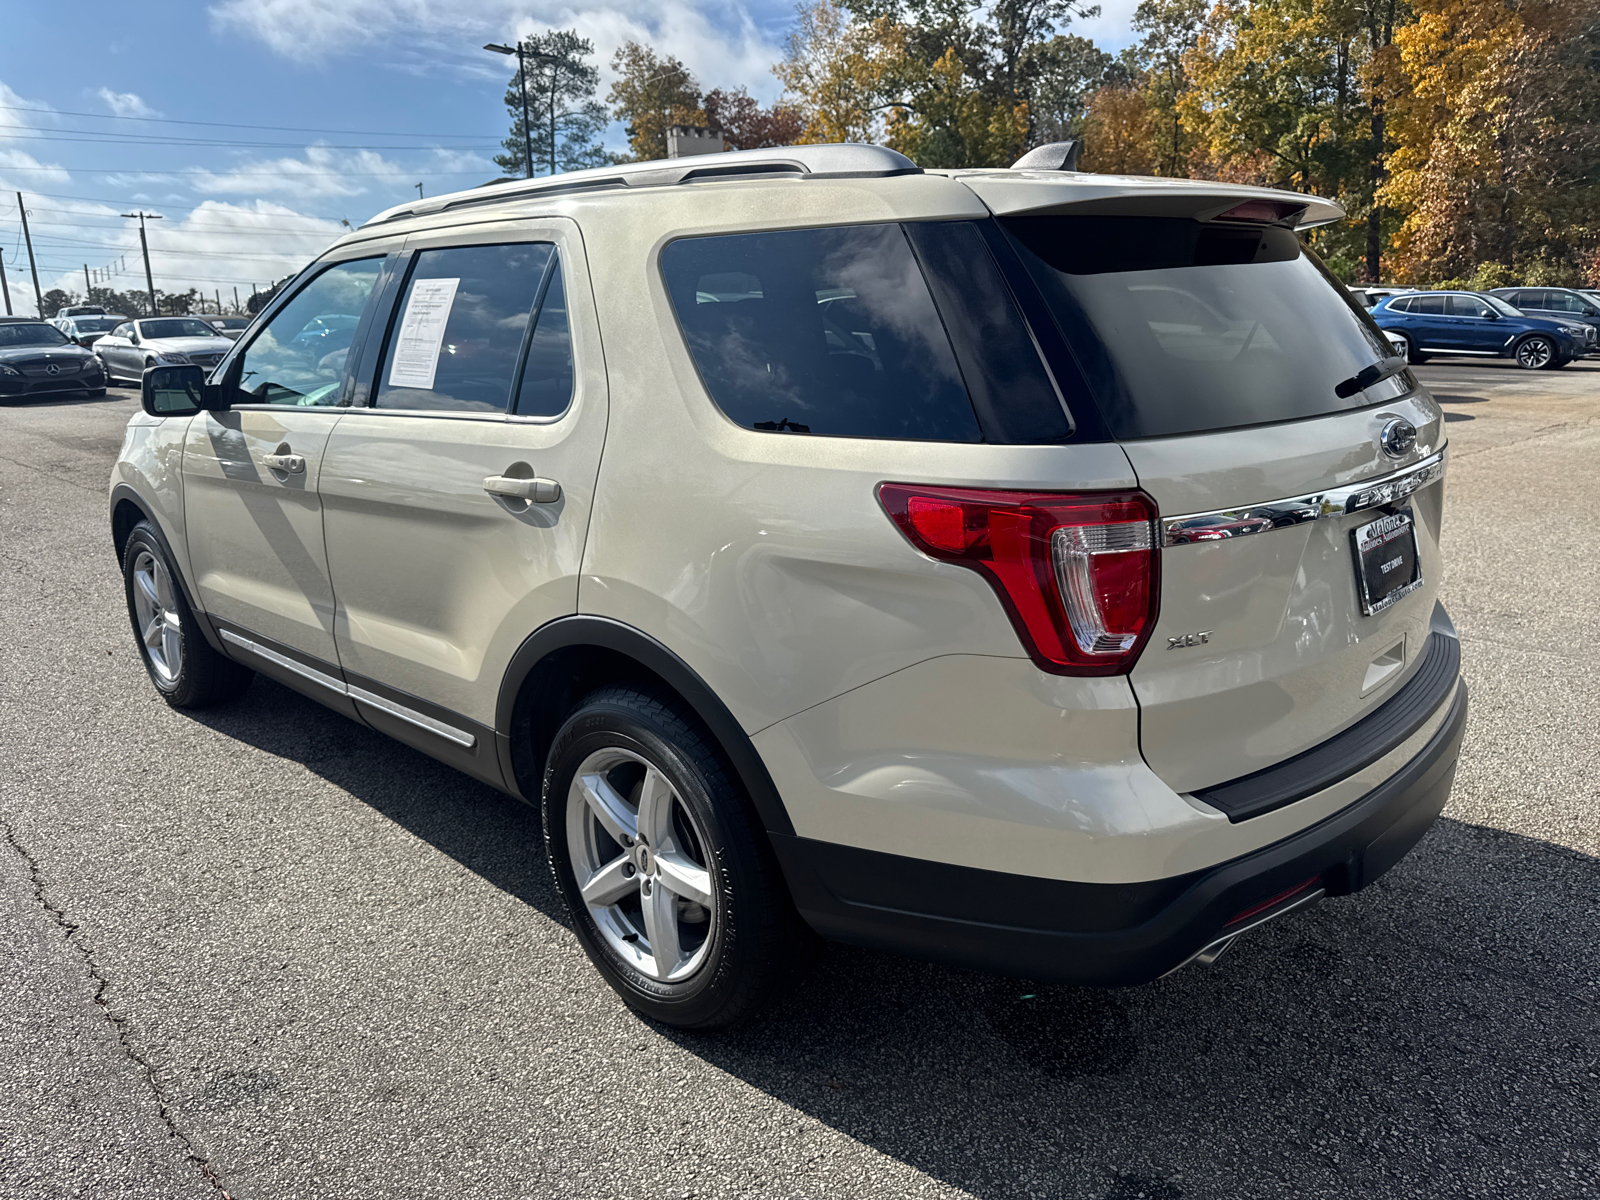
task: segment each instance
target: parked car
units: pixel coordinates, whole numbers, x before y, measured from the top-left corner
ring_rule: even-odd
[[[252,318],[248,316],[212,314],[198,314],[202,319],[222,336],[236,341],[238,337],[248,326]]]
[[[104,395],[106,380],[99,363],[91,352],[73,343],[54,326],[41,320],[0,318],[0,398],[27,397],[66,392],[84,392],[90,395]]]
[[[1402,335],[1407,341],[1406,359],[1414,364],[1425,362],[1432,354],[1514,358],[1520,366],[1531,369],[1559,368],[1585,353],[1588,343],[1585,327],[1568,321],[1526,315],[1500,298],[1483,292],[1412,292],[1380,302],[1370,313],[1380,329]]]
[[[1410,289],[1377,286],[1357,285],[1348,289],[1357,302],[1369,310],[1381,301],[1395,295],[1402,294]]]
[[[1037,979],[1122,986],[1216,957],[1244,932],[1321,898],[1363,889],[1409,851],[1446,804],[1467,713],[1457,636],[1438,598],[1446,428],[1438,405],[1305,248],[1297,230],[1343,217],[1325,199],[1216,182],[1023,171],[927,171],[879,146],[806,146],[720,154],[711,167],[639,163],[494,186],[392,208],[343,238],[282,290],[215,369],[152,369],[111,478],[110,519],[137,643],[157,692],[179,709],[223,703],[262,673],[542,808],[546,854],[581,945],[625,1002],[658,1021],[706,1029],[744,1017],[783,989],[811,934]],[[354,314],[355,330],[337,357],[299,336],[322,313]]]
[[[1584,325],[1586,330],[1587,353],[1593,354],[1600,350],[1600,300],[1578,289],[1521,287],[1496,289],[1491,294],[1497,296],[1526,314]]]
[[[128,319],[126,316],[113,315],[89,315],[61,318],[54,323],[72,342],[89,349],[106,334]]]
[[[233,344],[203,321],[194,317],[162,317],[124,321],[100,337],[94,347],[113,383],[122,378],[137,383],[147,367],[155,365],[191,364],[208,368],[215,365]]]
[[[73,317],[105,314],[106,310],[100,306],[89,304],[81,304],[59,307],[55,315],[56,320]]]

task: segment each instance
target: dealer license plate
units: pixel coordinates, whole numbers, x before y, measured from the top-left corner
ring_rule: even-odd
[[[1353,531],[1357,581],[1364,615],[1373,615],[1386,609],[1422,585],[1412,511],[1405,510],[1384,516]]]

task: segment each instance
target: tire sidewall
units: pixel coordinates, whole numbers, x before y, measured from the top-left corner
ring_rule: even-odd
[[[183,590],[179,575],[147,522],[141,522],[130,535],[125,549],[123,567],[126,605],[139,656],[152,682],[159,692],[172,703],[182,705],[193,691],[192,678],[198,651],[194,644],[196,636],[201,636]],[[163,681],[153,665],[145,648],[134,599],[134,566],[141,551],[148,551],[160,562],[169,575],[181,624],[182,662],[178,674],[170,683]]]
[[[727,782],[716,764],[696,761],[699,755],[686,755],[674,743],[681,731],[628,704],[602,699],[583,706],[563,727],[552,744],[542,788],[542,812],[548,860],[572,920],[572,927],[591,960],[629,1005],[646,1015],[681,1027],[713,1023],[737,989],[740,963],[741,896],[749,894],[745,866],[733,852],[727,830],[709,791]],[[720,901],[705,962],[693,976],[679,983],[665,983],[643,975],[619,957],[600,932],[578,890],[566,834],[571,785],[580,764],[594,752],[609,748],[623,749],[641,757],[661,771],[699,823],[705,837],[709,873]]]

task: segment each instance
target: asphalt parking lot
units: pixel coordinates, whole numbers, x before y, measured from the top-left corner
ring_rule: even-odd
[[[1095,1200],[1322,1197],[1574,1197],[1600,1194],[1600,556],[1592,550],[1600,493],[1600,361],[1532,374],[1503,363],[1434,362],[1420,369],[1451,422],[1444,597],[1461,632],[1474,707],[1451,806],[1417,851],[1371,889],[1266,927],[1212,966],[1120,992],[1041,987],[835,946],[765,1023],[718,1037],[663,1032],[630,1015],[586,964],[544,871],[532,811],[263,679],[236,706],[193,717],[158,700],[136,655],[105,523],[106,479],[136,400],[129,391],[0,408],[0,931],[0,1195],[23,1197],[385,1197],[1083,1197]]]

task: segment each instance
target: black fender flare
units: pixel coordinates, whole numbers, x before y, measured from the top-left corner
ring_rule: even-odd
[[[570,648],[589,647],[624,656],[664,681],[688,704],[718,742],[769,832],[792,835],[794,828],[770,774],[751,739],[715,691],[688,664],[664,644],[635,627],[610,618],[588,615],[573,615],[554,619],[534,631],[522,644],[509,662],[499,691],[495,722],[495,738],[508,784],[519,780],[513,757],[513,729],[518,703],[526,682],[551,655]],[[537,803],[537,795],[522,797]]]

